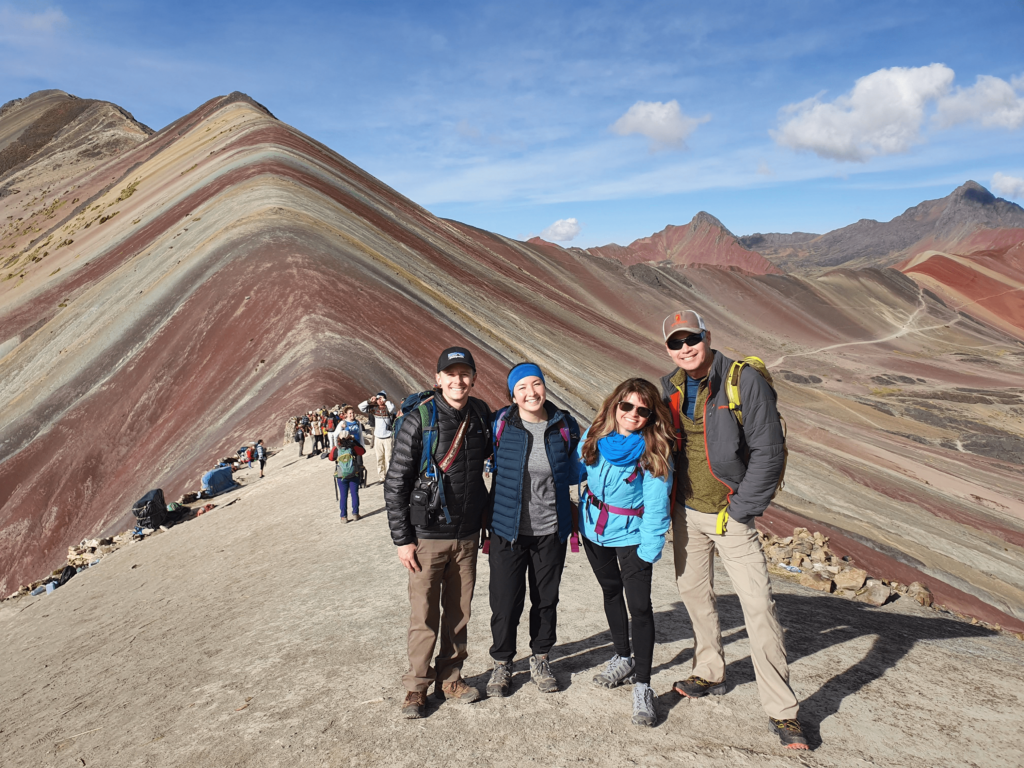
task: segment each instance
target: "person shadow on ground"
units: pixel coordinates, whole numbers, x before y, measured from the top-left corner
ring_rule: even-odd
[[[856,693],[894,667],[920,641],[986,637],[996,634],[991,630],[937,614],[933,617],[910,616],[880,610],[868,605],[843,599],[776,593],[775,598],[781,623],[786,630],[787,655],[791,667],[800,659],[865,636],[875,636],[870,651],[860,659],[850,659],[848,666],[837,665],[836,673],[818,689],[801,701],[800,718],[812,749],[821,745],[820,724],[836,713],[844,699]],[[610,633],[605,631],[584,639],[557,645],[552,654],[552,670],[564,688],[576,684],[590,685],[590,677],[613,653]],[[735,594],[718,595],[718,607],[727,661],[726,681],[729,689],[755,681],[754,669],[749,655],[729,661],[729,646],[746,635],[741,607]],[[673,643],[693,637],[689,618],[682,603],[677,601],[671,609],[655,613],[656,643]],[[679,680],[690,675],[693,652],[692,643],[670,660],[654,665],[652,675],[679,667]],[[684,698],[672,689],[657,696],[656,705],[660,722],[664,722],[671,710]],[[518,672],[513,679],[512,694],[529,680],[529,672]],[[483,688],[489,678],[489,672],[469,679],[470,684]],[[791,678],[798,690],[804,689],[798,671]],[[599,596],[595,601],[594,610],[603,610]],[[750,715],[761,717],[761,710]]]

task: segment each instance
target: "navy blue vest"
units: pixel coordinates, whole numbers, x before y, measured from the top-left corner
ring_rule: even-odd
[[[519,532],[529,433],[523,427],[517,406],[510,406],[495,414],[494,434],[497,438],[498,421],[504,413],[506,422],[498,445],[495,450],[494,469],[494,499],[490,528],[492,532],[509,541],[517,540]],[[569,489],[572,481],[570,453],[576,450],[580,436],[579,426],[571,415],[545,402],[549,419],[545,434],[546,451],[551,468],[556,491],[556,509],[558,521],[558,536],[565,543],[571,532],[572,522]],[[561,434],[562,416],[569,426],[570,440],[568,445]]]

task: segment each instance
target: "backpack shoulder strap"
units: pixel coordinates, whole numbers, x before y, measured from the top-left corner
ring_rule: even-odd
[[[675,452],[678,453],[682,451],[683,447],[681,416],[682,402],[682,390],[676,385],[675,390],[670,397],[670,409],[673,422],[673,428],[675,440]]]
[[[426,472],[430,467],[436,445],[437,422],[437,409],[432,396],[418,404],[418,410],[420,417],[422,429],[422,448],[420,466],[420,473]]]
[[[726,379],[725,387],[730,409],[736,417],[739,424],[743,427],[743,419],[740,386],[740,379],[743,368],[748,366],[754,369],[766,380],[770,387],[774,388],[773,378],[766,365],[762,359],[756,356],[749,356],[731,363]]]
[[[506,420],[508,409],[504,408],[499,415],[494,434],[494,444],[495,450],[497,450],[506,424]]]

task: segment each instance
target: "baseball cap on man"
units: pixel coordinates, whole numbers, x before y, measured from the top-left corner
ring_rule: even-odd
[[[437,364],[437,372],[439,373],[449,366],[456,364],[465,364],[476,374],[476,369],[472,354],[468,349],[457,347],[451,347],[442,352]]]
[[[664,319],[663,326],[664,341],[666,341],[674,334],[678,332],[699,333],[707,329],[706,328],[703,318],[696,312],[692,310],[678,310]]]

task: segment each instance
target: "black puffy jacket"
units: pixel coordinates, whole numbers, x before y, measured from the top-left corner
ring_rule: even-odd
[[[460,410],[453,409],[438,392],[434,399],[437,409],[438,440],[434,456],[438,460],[446,454],[463,419],[472,418],[463,446],[450,470],[443,477],[445,498],[452,521],[447,523],[442,513],[438,522],[426,528],[414,527],[410,520],[410,497],[419,473],[422,448],[422,423],[418,412],[412,412],[404,419],[393,445],[392,457],[384,482],[384,494],[389,526],[394,544],[399,546],[415,543],[419,538],[436,539],[463,539],[478,533],[481,528],[482,518],[488,503],[488,492],[483,479],[484,462],[492,454],[491,411],[484,401],[470,397],[467,406]]]

